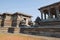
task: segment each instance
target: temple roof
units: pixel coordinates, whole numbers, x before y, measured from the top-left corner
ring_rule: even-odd
[[[19,12],[11,13],[6,12],[1,14],[0,15],[14,15],[15,14],[22,15],[30,17],[31,17],[33,16],[23,13]]]
[[[47,6],[44,6],[38,9],[39,10],[43,9],[44,8],[45,8],[56,5],[60,4],[60,0],[59,2],[54,3]]]
[[[31,17],[33,16],[23,13],[19,12],[15,12],[16,14],[23,15],[30,17]]]

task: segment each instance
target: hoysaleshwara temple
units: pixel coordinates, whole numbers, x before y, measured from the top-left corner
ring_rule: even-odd
[[[31,26],[33,27],[30,27],[29,23],[31,20],[31,18],[32,16],[21,13],[17,12],[13,14],[9,13],[11,14],[7,13],[0,14],[0,34],[1,32],[4,33],[21,33],[33,35],[46,36],[56,37],[60,37],[60,2],[56,2],[58,3],[53,3],[53,4],[42,7],[38,9],[40,11],[41,15],[41,20],[38,22],[40,22],[39,26],[35,27]],[[23,26],[20,25],[27,25],[23,27]]]
[[[24,26],[27,26],[29,27],[29,24],[28,24],[31,20],[31,18],[32,16],[18,12],[16,12],[12,14],[10,13],[6,13],[0,14],[0,32],[5,32],[3,33],[9,32],[10,33],[14,33],[14,31],[18,31],[16,32],[17,34],[20,29],[20,27],[23,28],[25,27]],[[23,26],[21,25],[25,25]]]

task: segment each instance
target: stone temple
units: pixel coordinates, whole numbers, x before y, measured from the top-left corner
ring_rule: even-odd
[[[6,13],[0,14],[0,32],[7,33],[22,33],[34,35],[45,36],[59,37],[60,37],[60,2],[59,2],[46,6],[42,7],[38,9],[41,13],[41,18],[39,26],[35,27],[35,26],[30,27],[28,23],[30,20],[31,22],[31,16],[30,15],[22,14],[17,12],[14,14],[10,14]],[[23,21],[25,25],[28,25],[23,28],[20,27],[23,27],[19,25],[21,24],[23,25],[23,24],[19,22],[22,22]]]
[[[42,7],[38,9],[41,13],[41,20],[39,26],[30,28],[24,28],[24,33],[27,33],[28,35],[28,33],[31,34],[36,35],[38,35],[42,36],[40,35],[45,36],[58,37],[60,37],[60,2],[56,2],[58,3],[53,3],[53,4]],[[27,31],[28,32],[26,32],[26,31]]]
[[[18,12],[15,12],[15,13],[8,13],[6,12],[6,13],[2,13],[2,14],[0,14],[0,34],[2,31],[3,33],[8,33],[9,32],[9,33],[19,33],[20,30],[20,28],[24,28],[24,26],[26,27],[29,27],[29,22],[31,21],[31,18],[32,16]],[[25,25],[23,26],[23,25]]]

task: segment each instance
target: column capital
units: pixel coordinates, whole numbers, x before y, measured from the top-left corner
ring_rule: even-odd
[[[50,7],[46,8],[49,10],[50,10]]]
[[[58,8],[60,6],[55,6],[55,8]]]
[[[43,10],[40,10],[41,13],[43,13]]]

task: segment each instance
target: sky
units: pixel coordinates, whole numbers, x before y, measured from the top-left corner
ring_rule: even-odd
[[[11,13],[20,12],[30,15],[32,15],[32,21],[34,21],[38,15],[40,18],[41,14],[40,16],[40,10],[39,12],[38,8],[52,4],[60,1],[60,0],[0,0],[0,13],[8,12]]]

